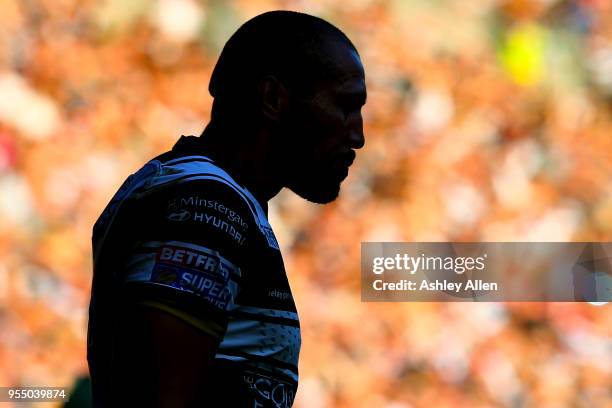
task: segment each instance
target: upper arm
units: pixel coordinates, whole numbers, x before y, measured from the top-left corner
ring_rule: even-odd
[[[246,259],[250,226],[249,209],[239,196],[228,187],[218,182],[199,181],[165,189],[140,198],[132,203],[134,218],[130,221],[137,232],[119,273],[121,285],[120,301],[125,305],[117,342],[117,349],[114,357],[116,374],[114,389],[122,393],[133,387],[150,397],[161,406],[181,407],[179,401],[188,401],[198,389],[198,381],[208,368],[227,327],[228,315],[240,290],[241,278],[241,265]],[[167,400],[169,405],[161,404]]]
[[[207,391],[200,389],[202,378],[210,366],[218,345],[218,340],[166,312],[153,308],[135,304],[125,310],[125,315],[118,334],[114,368],[112,375],[113,387],[113,406],[145,406],[154,408],[159,407],[190,407],[200,394]]]

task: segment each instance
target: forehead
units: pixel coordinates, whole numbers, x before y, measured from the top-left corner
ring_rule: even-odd
[[[365,94],[366,92],[364,68],[356,51],[346,44],[338,42],[332,42],[328,47],[329,64],[332,72],[330,78],[320,81],[317,92],[331,92],[345,94]]]

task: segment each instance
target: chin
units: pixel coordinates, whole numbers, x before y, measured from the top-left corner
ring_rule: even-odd
[[[340,183],[336,183],[333,185],[316,184],[308,183],[310,185],[296,186],[290,186],[289,188],[295,193],[301,197],[311,202],[318,204],[326,204],[332,202],[338,197],[340,189]]]

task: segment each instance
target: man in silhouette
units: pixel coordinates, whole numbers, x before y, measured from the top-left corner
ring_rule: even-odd
[[[364,139],[361,109],[366,99],[364,71],[355,46],[339,29],[319,18],[296,12],[278,11],[262,14],[246,22],[227,42],[212,73],[209,90],[214,99],[211,120],[200,137],[182,136],[171,150],[150,161],[126,180],[95,224],[93,236],[94,270],[88,339],[88,354],[95,406],[200,407],[291,407],[297,390],[300,337],[299,320],[276,239],[267,219],[267,202],[285,187],[315,204],[333,202]]]

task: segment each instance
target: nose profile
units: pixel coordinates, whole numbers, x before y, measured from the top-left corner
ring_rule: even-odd
[[[361,149],[365,144],[365,137],[362,129],[358,129],[360,130],[354,130],[349,133],[349,146],[354,149]]]
[[[361,149],[365,144],[365,138],[363,128],[363,119],[362,114],[360,110],[354,114],[353,114],[348,124],[350,130],[349,131],[348,140],[349,146],[353,149]]]

